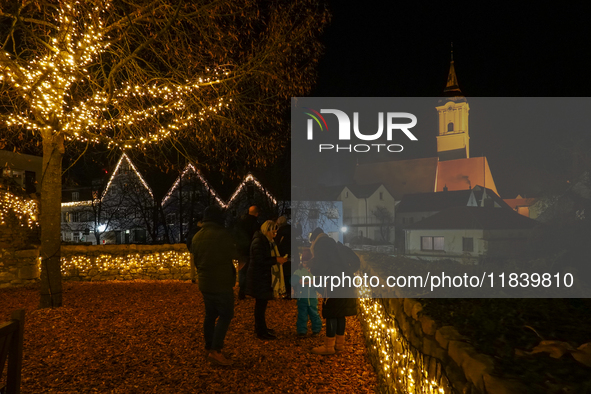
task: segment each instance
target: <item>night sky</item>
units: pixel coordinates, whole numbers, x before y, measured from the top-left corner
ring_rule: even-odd
[[[470,103],[470,97],[586,97],[591,89],[591,27],[588,10],[582,5],[566,5],[553,2],[519,3],[503,6],[496,2],[487,2],[483,5],[457,2],[427,2],[355,1],[333,0],[329,5],[333,18],[323,37],[327,49],[320,64],[318,84],[311,96],[320,97],[438,97],[443,93],[449,68],[451,41],[453,45],[456,71],[460,87]],[[487,156],[498,189],[503,198],[511,198],[518,194],[541,194],[548,180],[565,181],[570,175],[569,151],[573,145],[589,145],[590,119],[585,113],[591,101],[582,99],[574,110],[557,113],[550,108],[541,108],[536,112],[519,115],[513,114],[510,122],[499,115],[471,105],[470,120],[471,156]],[[425,143],[419,157],[435,156],[435,139],[438,125],[420,125],[431,133],[432,142]]]

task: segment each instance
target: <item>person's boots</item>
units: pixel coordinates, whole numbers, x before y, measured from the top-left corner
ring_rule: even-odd
[[[345,350],[345,336],[344,334],[342,335],[336,335],[335,351],[338,352],[346,351]]]
[[[208,355],[208,360],[213,363],[222,366],[229,366],[233,364],[233,361],[227,358],[219,351],[210,351]]]
[[[328,355],[335,354],[335,337],[325,337],[325,341],[324,345],[317,347],[313,348],[310,353],[321,355]]]

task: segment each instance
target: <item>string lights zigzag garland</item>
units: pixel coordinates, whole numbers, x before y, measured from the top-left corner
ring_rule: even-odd
[[[237,188],[228,201],[224,201],[214,189],[209,184],[198,169],[192,164],[188,164],[180,175],[175,181],[173,185],[162,201],[163,206],[169,201],[185,176],[192,172],[196,175],[220,207],[224,209],[228,208],[236,201],[238,196],[243,189],[250,182],[257,186],[266,197],[275,205],[277,205],[277,201],[262,185],[253,175],[249,173]],[[125,153],[123,153],[114,170],[100,199],[95,200],[94,204],[104,199],[111,186],[114,179],[120,170],[120,166],[125,158],[130,167],[135,173],[152,198],[154,200],[153,192],[131,160]],[[62,203],[62,208],[67,207],[89,206],[93,204],[91,199],[86,201],[81,201]]]
[[[184,177],[191,172],[195,173],[204,186],[215,200],[221,208],[227,209],[229,207],[235,202],[238,196],[243,189],[250,182],[256,185],[267,198],[275,205],[277,205],[277,201],[262,185],[253,175],[249,173],[237,188],[228,201],[223,201],[213,188],[209,184],[205,178],[202,175],[199,170],[195,168],[192,164],[188,164],[173,185],[162,201],[162,205],[165,205],[167,201],[171,198],[174,192],[179,186],[182,179]]]
[[[96,204],[102,201],[106,196],[112,184],[115,177],[116,177],[120,170],[121,164],[125,159],[129,166],[133,171],[152,198],[152,202],[154,199],[153,192],[145,180],[130,159],[127,154],[123,153],[116,166],[114,171],[109,179],[106,187],[102,194],[100,199],[81,201],[77,201],[71,202],[61,203],[62,208],[66,207],[70,207],[91,206],[93,203]]]

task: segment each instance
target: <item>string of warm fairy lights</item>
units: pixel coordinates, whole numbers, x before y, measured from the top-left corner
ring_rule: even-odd
[[[215,200],[221,206],[223,206],[223,201],[217,194],[214,189],[212,189],[206,179],[202,176],[201,172],[197,169],[190,163],[186,167],[181,174],[175,181],[173,185],[164,198],[161,204],[164,206],[168,200],[172,197],[174,192],[179,186],[182,180],[185,176],[191,172],[197,175],[197,176],[206,189],[207,189]]]
[[[174,192],[178,187],[183,177],[190,172],[195,173],[204,186],[215,200],[222,208],[226,209],[234,203],[240,193],[247,184],[251,182],[275,205],[277,205],[277,201],[250,172],[241,183],[227,202],[223,201],[202,175],[199,170],[195,168],[192,164],[188,164],[173,185],[164,198],[162,204],[164,205],[172,196]]]
[[[6,126],[23,126],[29,130],[64,134],[65,139],[86,142],[105,142],[110,148],[117,147],[123,149],[143,147],[147,144],[156,143],[175,135],[179,130],[191,126],[193,121],[202,121],[230,106],[231,99],[213,98],[214,103],[206,104],[196,113],[191,112],[186,98],[194,96],[198,89],[219,84],[231,75],[229,66],[210,69],[206,68],[202,77],[183,83],[160,82],[145,86],[127,83],[111,86],[112,94],[104,88],[75,103],[71,93],[74,83],[91,86],[92,77],[87,68],[110,46],[109,37],[105,34],[104,17],[108,14],[110,5],[108,1],[91,9],[81,1],[62,2],[54,22],[57,28],[54,36],[49,38],[44,47],[47,51],[24,64],[13,55],[7,52],[0,53],[0,59],[5,66],[0,70],[0,81],[6,81],[28,102],[29,111],[7,115]],[[160,124],[154,132],[142,131],[141,136],[131,134],[115,137],[111,135],[148,120],[165,118],[169,115],[178,115],[182,113],[183,117],[175,117],[167,124]]]
[[[277,205],[277,201],[250,172],[237,188],[229,200],[225,203],[198,170],[192,164],[188,164],[163,199],[162,203],[163,207],[173,195],[179,186],[181,181],[188,173],[193,172],[199,179],[204,186],[215,200],[222,208],[226,209],[235,202],[239,194],[250,181],[275,205]],[[125,159],[131,168],[135,173],[143,185],[153,198],[153,194],[151,189],[131,160],[125,153],[123,153],[116,166],[106,186],[101,198],[96,200],[95,203],[99,202],[104,198],[120,168],[121,163]],[[67,207],[90,206],[94,202],[91,200],[85,201],[67,202],[61,204],[62,208]]]
[[[7,191],[0,190],[0,224],[5,226],[7,218],[11,215],[14,215],[19,221],[21,228],[26,226],[32,229],[37,228],[38,224],[37,217],[38,219],[38,207],[36,201],[19,197]]]
[[[127,155],[127,154],[123,153],[120,159],[117,164],[115,169],[107,184],[103,193],[101,199],[105,197],[112,183],[112,182],[119,170],[119,168],[124,159],[126,160],[129,165],[133,170],[143,185],[149,193],[153,200],[154,197],[151,189]]]
[[[239,186],[229,200],[222,208],[227,208],[235,201],[242,190],[246,186],[248,182],[253,182],[266,196],[274,205],[277,205],[277,201],[275,199],[262,185],[250,172],[247,176]]]
[[[380,299],[371,298],[371,291],[365,287],[360,289],[359,305],[370,352],[376,358],[377,368],[381,369],[383,379],[385,384],[397,393],[420,394],[432,394],[455,393],[455,392],[442,370],[440,361],[423,354],[412,346],[401,330],[396,319],[388,314]]]
[[[139,270],[146,270],[153,268],[158,270],[165,269],[189,267],[191,262],[189,252],[166,251],[168,252],[158,252],[143,254],[136,253],[121,256],[109,254],[102,254],[97,256],[79,255],[70,256],[61,258],[61,273],[66,277],[81,274],[87,274],[92,270],[96,270],[97,275],[105,273],[110,274],[115,270],[120,274],[124,274],[120,271]]]

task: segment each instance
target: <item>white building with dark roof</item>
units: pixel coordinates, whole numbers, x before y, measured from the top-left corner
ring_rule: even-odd
[[[537,222],[521,215],[511,209],[475,206],[459,206],[446,209],[417,223],[410,224],[404,228],[405,236],[405,254],[409,256],[427,260],[451,259],[467,263],[474,263],[485,257],[494,258],[519,257],[525,250],[527,239]]]

